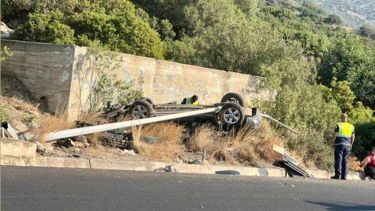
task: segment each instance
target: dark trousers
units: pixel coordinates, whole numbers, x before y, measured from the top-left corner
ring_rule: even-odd
[[[342,145],[337,145],[336,144],[334,153],[335,161],[335,177],[346,179],[346,177],[348,173],[348,161],[350,149],[351,148],[350,146]]]
[[[374,180],[375,180],[375,168],[372,166],[367,165],[364,170],[365,174]]]

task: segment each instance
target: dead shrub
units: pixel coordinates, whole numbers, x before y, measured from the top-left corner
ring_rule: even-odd
[[[94,125],[96,125],[100,122],[104,123],[108,123],[108,120],[105,119],[101,113],[95,112],[90,112],[88,113],[82,113],[78,116],[77,120],[78,122],[82,122]]]
[[[203,125],[195,130],[195,132],[188,142],[187,144],[189,149],[193,150],[194,151],[203,151],[204,149],[209,150],[213,148],[215,144],[214,141],[218,134],[214,130],[214,128],[210,125]]]
[[[276,155],[274,151],[273,150],[273,145],[278,142],[276,138],[272,138],[270,139],[266,139],[259,141],[256,145],[256,152],[260,157],[266,161],[270,161],[269,162],[275,159],[276,157]]]
[[[97,146],[102,146],[100,139],[104,138],[106,137],[102,134],[104,133],[93,133],[95,134],[91,134],[85,135],[85,136],[89,144],[95,148],[99,147]]]
[[[258,155],[257,155],[255,150],[253,146],[251,145],[247,145],[240,149],[237,155],[237,159],[242,163],[246,165],[255,166],[257,166],[257,163],[259,159]]]
[[[361,166],[360,165],[360,161],[357,161],[359,160],[355,157],[349,156],[349,162],[348,160],[349,166],[349,170],[353,171],[357,171],[357,172],[362,170]]]
[[[41,120],[40,126],[36,131],[34,138],[31,141],[37,140],[42,143],[46,142],[45,141],[44,136],[49,133],[55,132],[68,129],[74,128],[74,123],[70,121],[67,120],[66,115],[60,116],[55,115],[55,116],[50,115],[45,118]]]
[[[135,151],[141,155],[154,159],[165,161],[173,161],[173,159],[177,158],[180,153],[184,151],[185,148],[182,140],[183,136],[183,126],[176,124],[172,122],[162,122],[164,123],[152,124],[145,127],[140,126],[132,128],[133,134],[134,147]],[[140,136],[150,136],[157,137],[156,143],[152,144],[145,143]]]

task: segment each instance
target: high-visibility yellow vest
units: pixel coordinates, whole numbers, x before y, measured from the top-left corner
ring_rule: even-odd
[[[198,100],[193,103],[191,102],[191,98],[190,97],[186,97],[186,104],[188,105],[192,105],[190,104],[195,105],[199,105],[199,101]]]
[[[354,132],[354,126],[349,123],[345,122],[341,122],[337,124],[337,125],[339,129],[336,140],[335,144],[338,145],[350,145],[352,133]]]

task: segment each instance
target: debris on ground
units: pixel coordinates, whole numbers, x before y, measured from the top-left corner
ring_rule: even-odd
[[[170,165],[163,168],[164,167],[162,167],[155,169],[154,172],[172,172],[177,173],[179,172],[177,168],[172,165]]]
[[[234,170],[224,170],[222,171],[216,171],[215,174],[230,175],[241,175],[241,172]]]
[[[276,160],[274,161],[274,165],[280,167],[284,168],[286,171],[287,176],[291,177],[298,176],[307,177],[311,177],[307,172],[298,166],[299,164],[299,162],[295,159],[285,152],[284,148],[281,147],[276,145],[273,145],[273,149],[276,154],[278,154],[278,156]]]
[[[38,141],[35,141],[35,143],[37,147],[37,152],[39,152],[43,154],[46,153],[47,149]]]
[[[128,150],[124,149],[122,152],[129,155],[134,156],[138,155],[133,151],[135,150]]]
[[[3,129],[6,137],[10,138],[19,139],[16,132],[8,122],[2,122],[1,125],[2,128],[5,128]]]

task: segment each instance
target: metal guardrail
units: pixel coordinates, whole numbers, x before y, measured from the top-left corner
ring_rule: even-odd
[[[218,107],[205,109],[196,111],[192,111],[175,114],[168,115],[157,117],[153,117],[145,119],[141,119],[114,123],[109,124],[92,126],[80,128],[70,129],[47,134],[45,136],[46,141],[50,141],[58,139],[68,138],[73,137],[95,133],[103,132],[117,129],[131,127],[146,124],[175,119],[207,113],[216,112],[220,111],[221,107]]]
[[[298,132],[286,125],[273,118],[268,115],[264,114],[261,114],[262,116],[271,120],[277,123],[293,132],[293,133],[298,134]]]

